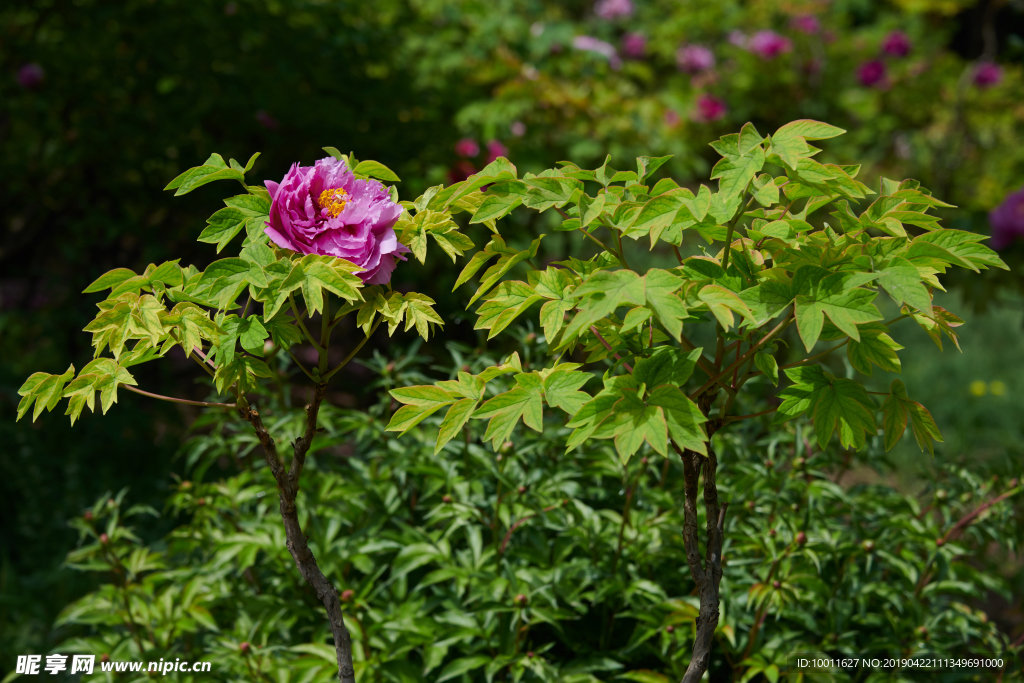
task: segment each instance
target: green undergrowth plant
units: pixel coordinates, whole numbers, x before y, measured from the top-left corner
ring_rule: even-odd
[[[353,639],[354,667],[359,680],[383,683],[501,681],[669,683],[685,674],[700,607],[682,543],[684,479],[682,462],[649,452],[624,464],[609,440],[564,455],[565,433],[549,415],[545,432],[526,431],[496,455],[480,442],[486,424],[469,422],[464,437],[433,453],[442,415],[432,414],[401,440],[385,431],[392,400],[384,393],[365,413],[324,404],[298,502],[311,548],[339,591]],[[1009,640],[979,606],[989,591],[1007,594],[1006,579],[976,560],[992,542],[1012,548],[1019,533],[1008,498],[1023,486],[954,467],[942,467],[918,495],[902,494],[884,483],[854,483],[854,477],[891,475],[881,437],[871,437],[862,452],[813,445],[813,425],[803,416],[775,429],[764,415],[714,437],[717,450],[726,454],[718,473],[719,494],[734,503],[725,524],[722,609],[710,669],[714,680],[861,680],[844,671],[818,672],[817,679],[791,666],[790,651],[832,656],[872,651],[1007,654]],[[186,476],[173,479],[164,514],[184,520],[168,537],[147,546],[131,533],[136,516],[153,512],[130,507],[131,495],[104,496],[72,523],[81,536],[68,564],[103,579],[101,588],[65,608],[59,623],[72,634],[54,651],[84,653],[118,662],[138,657],[212,661],[217,681],[329,681],[336,677],[336,655],[314,591],[300,587],[274,511],[275,479],[256,457],[260,444],[246,424],[225,411],[208,408],[181,450]],[[415,348],[366,360],[374,382],[391,388],[432,376],[483,371],[499,358],[456,345],[433,372]],[[284,438],[300,435],[307,415],[282,392],[255,393]],[[528,362],[548,352],[542,340],[523,347]],[[928,672],[929,680],[964,680],[960,672]],[[271,365],[285,383],[295,368],[283,361]],[[232,462],[230,474],[211,477],[223,457]],[[507,375],[493,381],[496,391],[515,386]],[[1018,680],[1008,657],[1004,681]],[[522,340],[531,330],[512,327]]]
[[[239,256],[219,259],[202,271],[170,261],[138,274],[121,268],[101,276],[86,292],[110,291],[89,326],[97,357],[77,373],[31,375],[20,392],[19,418],[31,410],[34,419],[66,398],[72,421],[87,407],[111,408],[120,387],[149,396],[235,411],[258,444],[277,488],[285,544],[300,573],[327,611],[340,681],[355,681],[351,634],[337,589],[318,563],[304,530],[316,522],[300,509],[300,478],[319,429],[328,385],[383,322],[427,336],[442,321],[428,295],[391,290],[390,272],[407,252],[423,264],[436,247],[457,263],[476,243],[454,217],[462,213],[491,231],[490,241],[468,259],[455,288],[476,278],[477,328],[493,339],[536,303],[545,355],[524,362],[525,347],[476,371],[461,370],[442,382],[391,388],[399,407],[386,430],[405,434],[443,408],[446,413],[432,433],[433,452],[475,445],[470,419],[489,420],[481,438],[497,453],[519,449],[517,425],[558,438],[565,453],[606,452],[609,440],[621,467],[631,472],[637,458],[678,459],[683,469],[682,494],[664,501],[664,510],[682,508],[682,550],[696,590],[695,631],[682,681],[698,681],[708,669],[723,613],[720,590],[730,502],[719,497],[717,452],[731,431],[772,414],[773,432],[785,433],[788,421],[810,417],[817,446],[861,450],[878,437],[890,448],[910,425],[919,444],[930,452],[940,433],[928,412],[897,379],[885,392],[869,390],[872,367],[900,370],[896,323],[920,325],[939,345],[962,321],[931,302],[940,277],[953,265],[975,271],[1004,265],[978,234],[942,228],[929,210],[946,205],[914,181],[881,180],[877,192],[856,179],[859,167],[818,162],[815,142],[844,132],[825,123],[801,119],[763,137],[751,124],[711,144],[722,157],[712,174],[719,186],[687,188],[655,175],[668,158],[639,157],[636,170],[584,169],[568,161],[538,174],[522,174],[503,156],[466,181],[430,188],[416,200],[398,202],[398,191],[372,179],[398,181],[388,168],[326,148],[330,156],[309,167],[294,166],[280,183],[246,184],[250,167],[213,155],[204,165],[185,172],[167,187],[181,195],[217,179],[238,180],[245,190],[212,216],[199,241],[217,244],[218,253],[244,232]],[[234,397],[230,404],[161,397],[137,388],[130,367],[161,358],[176,346],[212,377],[216,393]],[[276,417],[270,427],[288,435],[294,454],[286,458],[253,401],[280,379],[270,364],[286,357],[314,384],[299,432]],[[581,250],[538,268],[542,234],[521,250],[498,222],[514,210],[550,213],[555,229],[578,235]],[[629,267],[641,244],[670,245],[679,265],[637,271]],[[349,314],[366,336],[335,363],[330,355],[332,330]],[[874,300],[883,291],[901,311],[885,321]],[[701,556],[697,497],[703,479],[704,561]],[[824,364],[836,350],[847,355],[851,373]],[[506,611],[520,615],[531,597],[520,591]],[[293,350],[309,346],[318,362],[308,369]],[[565,416],[559,423],[545,417],[545,407]],[[600,378],[586,367],[607,366]],[[500,496],[490,521],[500,518]]]

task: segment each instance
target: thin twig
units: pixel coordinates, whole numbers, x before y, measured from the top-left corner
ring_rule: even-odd
[[[148,392],[126,384],[121,384],[120,386],[133,392],[142,395],[161,400],[175,403],[205,407],[215,407],[236,408],[236,403],[223,403],[195,401],[166,396]]]

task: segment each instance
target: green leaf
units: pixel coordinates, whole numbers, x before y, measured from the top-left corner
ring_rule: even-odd
[[[746,155],[726,156],[716,164],[711,175],[711,179],[719,179],[719,193],[725,198],[731,198],[741,194],[763,166],[765,161],[765,152],[760,146],[756,146]]]
[[[654,313],[658,320],[670,335],[678,341],[681,337],[682,327],[682,320],[688,316],[687,310],[679,296],[675,293],[683,283],[682,279],[665,270],[651,268],[644,277],[645,290],[644,295],[646,304]]]
[[[115,287],[130,278],[137,277],[135,272],[126,268],[117,268],[106,273],[98,278],[83,291],[83,293],[92,293]]]
[[[434,452],[436,456],[447,442],[459,433],[468,421],[477,407],[478,400],[470,398],[464,398],[454,403],[447,413],[440,426]]]
[[[901,380],[894,380],[891,385],[890,392],[882,406],[886,451],[890,450],[903,435],[906,429],[908,415],[911,419],[912,429],[916,440],[922,451],[926,450],[934,456],[933,441],[943,441],[939,430],[928,410],[922,405],[910,399]]]
[[[474,418],[483,419],[490,418],[484,437],[485,441],[490,441],[496,451],[500,444],[508,440],[520,418],[529,427],[539,432],[543,429],[542,379],[535,373],[516,375],[516,386],[511,390],[498,395],[484,403],[474,414]]]
[[[389,182],[400,182],[399,177],[392,171],[381,163],[374,161],[362,161],[355,166],[353,173],[357,175],[363,175]]]
[[[706,455],[707,451],[707,436],[702,425],[708,420],[698,406],[677,387],[666,385],[653,389],[647,400],[648,405],[663,409],[670,437],[681,447]]]
[[[752,123],[748,122],[741,129],[737,142],[737,153],[741,156],[745,156],[756,147],[763,143],[764,137],[756,129]]]
[[[244,182],[244,173],[231,168],[208,165],[193,168],[183,179],[176,178],[171,184],[178,183],[175,187],[168,186],[164,189],[176,189],[175,196],[184,195],[199,187],[214,181],[226,179]]]
[[[852,366],[861,373],[868,376],[872,375],[871,363],[876,365],[886,372],[901,372],[901,365],[897,351],[903,348],[889,336],[887,327],[880,323],[867,323],[859,327],[861,341],[851,340],[848,345],[848,357]]]
[[[781,127],[772,138],[778,138],[787,139],[798,136],[806,140],[817,140],[833,138],[846,133],[845,130],[829,124],[809,119],[803,119],[790,122]]]
[[[873,414],[878,409],[864,387],[854,381],[846,379],[834,379],[818,393],[813,413],[814,425],[819,447],[824,450],[837,426],[842,446],[846,448],[852,447],[863,448],[866,442],[866,434],[874,435],[876,427]]]
[[[639,182],[643,183],[651,175],[672,158],[673,155],[668,155],[664,156],[658,157],[641,156],[637,158],[637,175]]]
[[[702,350],[698,348],[688,353],[684,353],[675,347],[665,346],[657,348],[652,356],[638,360],[634,366],[633,377],[639,383],[644,384],[650,389],[655,389],[663,385],[670,385],[678,387],[684,386],[691,376]]]
[[[475,301],[486,294],[512,267],[537,255],[540,243],[545,235],[542,234],[532,242],[529,250],[521,252],[505,247],[504,242],[498,235],[493,235],[491,243],[487,246],[495,245],[495,252],[500,254],[497,262],[486,270],[482,276],[480,285],[469,301],[470,305]],[[470,265],[469,264],[460,276],[456,286],[463,282]],[[490,258],[489,254],[484,258],[484,262]],[[475,267],[480,268],[481,263]]]
[[[507,281],[499,284],[489,297],[477,310],[478,319],[474,329],[483,329],[490,330],[487,338],[491,339],[503,330],[521,314],[536,302],[544,299],[529,284],[519,281]]]
[[[440,683],[463,675],[464,674],[487,664],[491,661],[492,657],[481,655],[475,655],[454,660],[443,668],[435,683]]]
[[[757,352],[754,359],[756,367],[771,381],[773,385],[778,386],[778,363],[774,356],[768,353],[762,352]]]
[[[872,303],[877,296],[876,292],[859,288],[859,285],[877,278],[879,274],[857,273],[837,273],[829,274],[823,269],[813,266],[806,266],[798,269],[794,275],[793,289],[798,292],[795,302],[795,309],[798,331],[807,351],[811,350],[819,338],[826,314],[838,328],[855,340],[860,340],[857,325],[882,319],[882,315]]]
[[[698,293],[698,297],[703,303],[707,304],[712,313],[722,325],[724,329],[728,331],[734,323],[733,312],[738,313],[748,319],[755,317],[741,297],[734,292],[720,285],[711,284],[703,287]]]
[[[899,305],[905,302],[923,312],[931,314],[932,310],[931,296],[923,283],[920,270],[904,257],[898,257],[891,260],[881,272],[878,283],[892,298]]]
[[[207,220],[208,225],[199,236],[198,241],[206,243],[212,243],[217,245],[217,254],[242,230],[251,215],[240,209],[232,207],[227,207],[216,212]]]
[[[782,401],[777,411],[773,423],[777,425],[806,413],[815,405],[821,392],[828,387],[833,377],[825,372],[821,365],[808,365],[786,369],[785,374],[793,384],[780,392],[778,396]]]
[[[638,683],[670,683],[670,679],[662,674],[649,670],[640,669],[620,674],[616,677]]]
[[[575,415],[584,404],[591,399],[590,395],[578,390],[594,377],[590,373],[573,370],[554,370],[544,379],[543,384],[544,397],[549,406],[563,410],[570,415]]]
[[[64,386],[75,377],[75,367],[71,365],[62,375],[54,375],[38,372],[30,376],[18,391],[19,395],[23,397],[18,406],[16,421],[20,420],[35,403],[32,420],[34,422],[44,409],[48,411],[52,410],[63,396]]]

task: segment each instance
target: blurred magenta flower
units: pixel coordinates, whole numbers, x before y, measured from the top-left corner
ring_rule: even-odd
[[[41,65],[34,63],[28,63],[19,68],[16,78],[20,86],[26,89],[35,89],[41,85],[45,77],[45,72]]]
[[[885,80],[886,74],[886,67],[884,63],[874,59],[859,66],[857,72],[857,77],[860,83],[866,87],[872,87],[880,84]]]
[[[711,50],[704,46],[700,45],[683,45],[678,50],[676,55],[678,68],[682,71],[693,74],[699,73],[712,68],[715,64],[715,57]]]
[[[377,180],[356,179],[345,163],[331,156],[316,162],[314,166],[304,167],[294,164],[281,182],[266,181],[266,186],[273,200],[265,232],[277,246],[305,254],[329,255],[345,259],[364,269],[358,275],[366,284],[383,284],[388,282],[395,267],[395,257],[402,258],[410,250],[399,242],[393,228],[402,211],[402,207],[393,201],[387,188]]]
[[[983,88],[991,87],[998,84],[1002,79],[1003,74],[1002,69],[999,65],[992,63],[981,63],[976,69],[973,80],[976,85]]]
[[[792,47],[792,42],[787,38],[771,30],[763,30],[754,34],[747,43],[746,47],[763,59],[770,60],[783,53],[791,51]]]
[[[1001,204],[989,213],[992,236],[992,241],[991,245],[994,249],[1001,250],[1006,248],[1016,241],[1024,238],[1024,187],[1022,189],[1008,195]]]
[[[573,40],[573,47],[578,50],[592,52],[599,54],[607,58],[612,69],[617,70],[621,68],[622,62],[614,46],[609,43],[590,36],[582,35],[576,36]]]
[[[883,41],[881,46],[882,52],[889,56],[900,57],[904,57],[908,55],[912,49],[912,45],[908,36],[902,31],[897,30],[889,33]]]
[[[476,140],[469,138],[462,138],[456,142],[454,147],[456,154],[462,157],[469,158],[478,156],[480,152],[480,148]]]
[[[807,34],[816,34],[820,32],[821,28],[821,24],[818,18],[813,15],[801,15],[794,17],[791,21],[791,26],[798,31]]]
[[[509,150],[504,144],[497,140],[491,139],[487,144],[488,156],[487,161],[489,163],[502,156],[507,157]]]
[[[453,167],[448,172],[448,181],[452,184],[466,180],[478,171],[473,164],[466,160],[461,160]]]
[[[279,123],[274,117],[264,110],[260,110],[255,113],[255,120],[263,127],[269,130],[275,130],[279,127]]]
[[[727,107],[724,101],[711,95],[705,94],[701,94],[696,101],[696,108],[693,119],[700,122],[710,122],[718,120],[724,117],[727,111]]]
[[[634,8],[631,0],[598,0],[594,7],[595,12],[601,19],[610,20],[620,17],[627,17],[633,14]]]
[[[730,31],[727,37],[727,41],[734,46],[746,49],[748,42],[748,37],[744,32],[736,29]]]
[[[633,59],[640,59],[644,57],[646,53],[646,38],[643,33],[628,32],[623,36],[622,43],[622,51],[626,58]]]
[[[521,121],[516,120],[510,126],[510,132],[516,137],[522,137],[526,132],[526,125]]]

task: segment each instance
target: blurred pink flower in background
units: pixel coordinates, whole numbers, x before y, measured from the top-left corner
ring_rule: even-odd
[[[510,132],[516,137],[521,137],[525,134],[527,129],[525,124],[521,121],[514,121],[510,126]]]
[[[671,127],[675,127],[680,123],[681,119],[680,115],[674,110],[666,110],[664,117],[664,121],[667,126]]]
[[[508,157],[508,149],[504,144],[497,140],[492,139],[487,144],[488,156],[487,161],[489,163],[501,156]]]
[[[478,171],[473,164],[466,160],[459,160],[448,172],[448,180],[452,184],[466,180]]]
[[[693,74],[699,73],[712,68],[715,64],[715,57],[711,50],[704,46],[700,45],[684,45],[679,48],[676,55],[678,68],[682,71]]]
[[[730,31],[727,37],[727,41],[734,46],[746,49],[748,42],[748,37],[744,32],[737,29]]]
[[[1008,195],[1001,204],[989,213],[989,219],[991,227],[992,239],[991,245],[994,249],[1001,250],[1009,246],[1014,242],[1024,238],[1024,187],[1022,189]]]
[[[270,130],[276,130],[279,126],[278,120],[264,110],[260,110],[255,113],[255,120],[264,128]]]
[[[900,57],[904,57],[908,55],[912,49],[912,45],[908,36],[902,31],[897,30],[889,33],[883,41],[881,46],[882,52],[889,56]]]
[[[998,84],[1002,79],[1003,74],[1002,69],[999,65],[992,63],[983,63],[978,66],[975,72],[973,80],[976,85],[983,88],[991,87]]]
[[[45,72],[41,65],[35,62],[26,64],[19,68],[16,78],[20,86],[26,89],[35,89],[41,85],[45,77]]]
[[[791,51],[792,47],[792,42],[787,38],[771,30],[763,30],[754,34],[747,43],[747,49],[761,57],[762,59],[769,60],[773,59],[779,55]]]
[[[582,35],[576,36],[573,40],[573,47],[579,50],[597,53],[607,58],[612,69],[617,70],[621,68],[622,62],[614,46],[609,43],[590,36]]]
[[[860,83],[866,87],[872,87],[880,84],[885,80],[886,72],[886,67],[884,63],[878,60],[874,60],[865,63],[858,67],[857,73],[857,77]]]
[[[476,140],[467,137],[461,139],[456,142],[454,147],[456,154],[462,157],[469,158],[478,156],[480,152],[480,148]]]
[[[646,38],[643,34],[634,32],[628,32],[623,36],[622,43],[622,51],[626,58],[633,59],[639,59],[644,57],[646,53]]]
[[[809,35],[818,33],[821,29],[821,24],[818,18],[813,15],[802,15],[794,17],[791,21],[791,26],[798,31]]]
[[[633,14],[634,8],[631,0],[599,0],[594,7],[595,12],[601,19],[611,20],[620,17],[627,17]]]
[[[727,107],[724,101],[711,95],[705,94],[701,94],[696,101],[696,109],[693,116],[694,120],[701,122],[710,122],[718,120],[724,117],[727,111]]]

